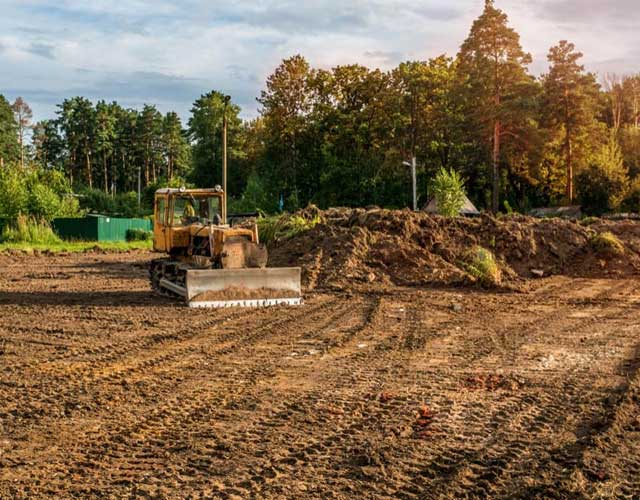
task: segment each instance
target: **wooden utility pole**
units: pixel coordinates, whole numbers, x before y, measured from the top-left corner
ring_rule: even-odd
[[[227,113],[227,108],[230,100],[230,96],[225,96],[225,100],[223,114],[223,182],[224,204],[225,204],[223,212],[223,224],[227,224],[227,156],[227,130],[228,126]]]

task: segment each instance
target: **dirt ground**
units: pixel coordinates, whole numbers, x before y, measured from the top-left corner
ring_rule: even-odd
[[[145,267],[151,253],[46,257],[0,256],[0,498],[401,498],[639,498],[640,492],[640,283],[637,279],[549,278],[538,281],[528,293],[467,289],[391,288],[363,293],[309,291],[303,307],[254,310],[191,310],[149,293]]]

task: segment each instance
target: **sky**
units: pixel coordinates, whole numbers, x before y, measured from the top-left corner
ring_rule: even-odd
[[[221,1],[213,0],[0,0],[0,92],[11,101],[20,95],[32,106],[35,120],[55,117],[56,104],[77,94],[95,100],[118,101],[122,106],[140,108],[146,103],[154,104],[163,112],[174,110],[187,120],[193,100],[213,89],[228,93],[241,106],[244,119],[256,116],[259,106],[256,100],[267,78],[282,59],[300,53],[315,67],[330,68],[340,64],[358,63],[389,70],[404,60],[424,60],[444,53],[455,56],[472,23],[483,11],[484,0],[250,0]],[[534,56],[531,72],[537,75],[547,70],[547,49],[562,39],[570,39],[585,56],[583,62],[591,72],[640,73],[640,47],[637,34],[640,17],[639,0],[495,0],[495,5],[509,15],[510,25],[520,33],[523,48]]]

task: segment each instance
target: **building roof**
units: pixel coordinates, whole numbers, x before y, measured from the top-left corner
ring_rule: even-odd
[[[475,216],[480,215],[480,212],[470,200],[465,196],[465,202],[463,206],[460,210],[460,215],[471,216]],[[435,198],[432,198],[430,202],[427,204],[423,210],[428,213],[435,214],[439,213],[437,202]]]

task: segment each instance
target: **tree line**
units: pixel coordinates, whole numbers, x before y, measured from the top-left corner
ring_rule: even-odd
[[[11,104],[0,96],[0,158],[9,164],[33,163],[44,169],[60,171],[74,189],[98,189],[111,196],[123,193],[168,184],[188,183],[203,187],[221,183],[222,123],[225,112],[229,123],[229,191],[237,209],[292,210],[313,202],[320,206],[408,206],[410,201],[410,175],[403,162],[418,159],[421,202],[429,200],[429,183],[441,169],[454,170],[464,178],[469,197],[479,206],[495,211],[526,210],[535,206],[580,203],[593,213],[640,209],[640,74],[628,76],[604,75],[601,82],[581,64],[582,54],[569,41],[561,41],[548,51],[548,71],[537,78],[528,71],[533,58],[522,48],[518,33],[509,26],[507,15],[487,0],[483,13],[475,22],[455,58],[444,55],[425,61],[408,61],[387,72],[356,64],[339,66],[329,70],[313,68],[300,54],[284,60],[268,79],[258,99],[260,107],[257,119],[242,121],[240,107],[232,102],[227,106],[224,94],[214,91],[197,98],[185,125],[174,111],[163,115],[151,104],[140,110],[125,109],[118,104],[75,97],[60,103],[56,118],[31,125],[29,107],[21,100]],[[31,144],[25,143],[25,130],[33,126]]]

